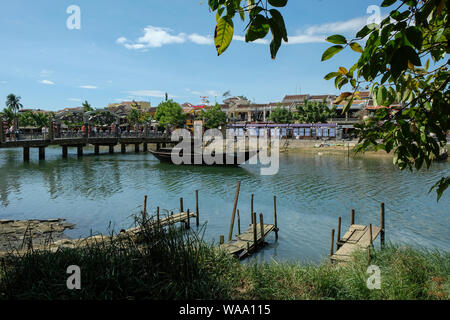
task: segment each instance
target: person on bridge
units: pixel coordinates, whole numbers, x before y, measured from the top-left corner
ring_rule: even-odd
[[[9,129],[10,137],[10,141],[14,141],[16,140],[15,131],[15,127],[13,123]]]

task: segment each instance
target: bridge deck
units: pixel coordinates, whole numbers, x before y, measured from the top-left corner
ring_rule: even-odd
[[[370,238],[370,233],[369,226],[359,225],[354,224],[349,227],[349,229],[344,236],[340,241],[338,241],[339,248],[331,257],[331,261],[342,262],[347,262],[351,260],[352,254],[356,251],[361,249],[365,250],[369,247],[371,243]],[[372,243],[377,237],[381,231],[381,228],[377,226],[372,226]]]
[[[237,236],[233,240],[228,243],[224,243],[218,247],[228,252],[229,254],[234,255],[240,258],[244,258],[246,256],[251,252],[253,252],[258,248],[255,248],[253,229],[253,225],[251,225],[245,232]],[[268,224],[264,224],[264,238],[266,238],[271,232],[276,230],[275,225]],[[261,233],[261,224],[256,224],[257,236],[257,246],[263,244]]]

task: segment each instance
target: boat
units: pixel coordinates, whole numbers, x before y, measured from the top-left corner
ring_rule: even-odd
[[[220,160],[211,164],[211,163],[206,163],[202,153],[194,152],[189,153],[188,159],[187,163],[183,162],[179,165],[190,165],[213,166],[238,166],[243,164],[259,152],[256,150],[245,150],[247,151],[235,152],[226,152],[216,155],[213,151],[211,156],[218,158]],[[161,148],[155,151],[153,150],[148,150],[161,162],[175,164],[172,159],[172,152],[174,151],[178,153],[182,157],[186,157],[181,149],[177,150],[174,148]],[[201,163],[197,160],[196,164],[195,160],[201,157]]]

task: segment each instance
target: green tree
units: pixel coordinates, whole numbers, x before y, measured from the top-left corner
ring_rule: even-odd
[[[32,114],[32,116],[34,121],[34,125],[38,127],[39,128],[45,127],[49,127],[50,125],[50,119],[51,115],[40,112],[36,112]]]
[[[304,105],[297,105],[297,110],[293,117],[301,123],[325,123],[330,118],[334,117],[336,114],[335,108],[330,108],[324,101],[318,102],[305,101]]]
[[[354,99],[358,98],[359,88],[364,87],[370,88],[374,103],[386,107],[378,109],[375,116],[359,126],[359,143],[357,150],[363,152],[370,147],[394,152],[394,164],[402,169],[419,170],[426,164],[427,169],[446,144],[446,135],[449,129],[450,118],[449,87],[450,75],[448,69],[449,61],[445,56],[450,52],[449,43],[450,31],[448,17],[448,0],[383,0],[381,7],[392,7],[392,11],[379,25],[375,24],[366,25],[357,33],[355,38],[348,40],[342,35],[332,35],[326,40],[334,44],[323,53],[322,61],[328,60],[347,47],[360,54],[359,60],[349,68],[341,67],[325,76],[326,80],[334,79],[336,87],[340,89],[346,85],[350,85],[352,90],[341,94],[336,102],[346,101],[343,113],[347,112]],[[250,20],[245,41],[253,41],[266,36],[270,28],[273,38],[270,48],[274,59],[283,39],[288,40],[281,14],[267,8],[268,4],[284,8],[288,0],[248,1],[248,6],[242,6],[239,0],[209,0],[209,8],[217,14],[217,24],[215,36],[216,49],[219,55],[223,53],[232,41],[233,33],[233,19],[238,12],[241,19],[245,20],[247,12]],[[444,176],[433,187],[437,192],[438,200],[450,184],[450,176]],[[396,109],[390,108],[395,102],[401,106]]]
[[[225,112],[223,112],[219,104],[216,103],[216,105],[206,111],[202,110],[201,116],[204,120],[204,126],[208,129],[217,128],[226,124],[227,122],[227,116]]]
[[[36,125],[32,111],[25,111],[19,115],[19,121],[22,127],[32,127],[36,126]]]
[[[293,113],[289,110],[285,108],[280,107],[276,107],[272,112],[269,118],[269,120],[275,123],[281,124],[285,124],[292,123],[293,121]]]
[[[19,126],[19,124],[17,114],[18,111],[23,108],[23,105],[20,103],[21,97],[13,94],[9,94],[7,97],[6,106],[8,108],[14,113],[15,125],[17,129]]]
[[[94,110],[90,104],[89,104],[87,100],[82,104],[83,110],[85,112],[93,111]]]
[[[10,109],[8,108],[4,108],[0,115],[1,117],[7,121],[9,127],[10,126],[15,122],[15,116],[14,112]]]
[[[132,107],[129,114],[128,113],[127,119],[129,124],[133,125],[140,124],[141,122],[141,114],[139,110],[137,108],[133,107]]]
[[[158,121],[160,126],[163,127],[167,125],[178,127],[184,127],[186,120],[186,116],[183,112],[183,110],[179,104],[170,99],[168,101],[160,103],[157,108],[154,119]]]

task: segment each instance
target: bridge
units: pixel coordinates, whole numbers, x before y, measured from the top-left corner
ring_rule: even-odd
[[[62,158],[68,158],[68,148],[76,148],[78,157],[83,157],[83,148],[89,145],[93,145],[95,155],[100,154],[100,147],[103,146],[109,147],[109,153],[113,155],[115,146],[121,145],[121,152],[125,154],[127,145],[134,145],[136,154],[140,152],[140,146],[143,145],[143,152],[148,152],[148,144],[155,144],[157,148],[164,147],[168,144],[173,144],[170,134],[151,131],[149,125],[144,125],[142,130],[134,132],[121,132],[119,125],[119,117],[108,110],[95,110],[95,111],[84,113],[80,112],[84,124],[81,131],[61,130],[61,123],[64,118],[64,114],[56,119],[52,119],[48,131],[42,129],[42,133],[20,134],[18,136],[13,134],[8,136],[5,131],[5,124],[0,129],[0,148],[23,148],[23,157],[24,161],[30,161],[30,148],[35,148],[39,149],[39,160],[45,160],[45,151],[48,146],[60,146],[62,151]],[[105,132],[97,132],[93,130],[96,126],[91,123],[99,113],[104,116],[107,112],[114,119]]]

